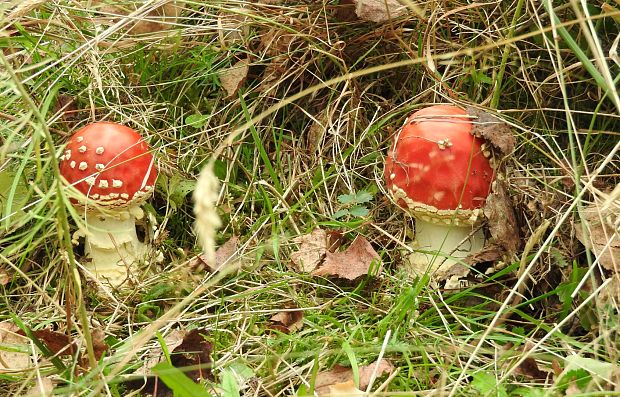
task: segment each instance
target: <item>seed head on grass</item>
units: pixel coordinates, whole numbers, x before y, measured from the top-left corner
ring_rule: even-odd
[[[221,221],[217,213],[216,204],[218,200],[219,190],[219,181],[213,171],[213,165],[210,161],[202,171],[198,179],[194,193],[194,211],[196,219],[195,224],[195,229],[197,233],[198,239],[206,255],[208,263],[215,263],[215,237],[217,229],[221,226]]]

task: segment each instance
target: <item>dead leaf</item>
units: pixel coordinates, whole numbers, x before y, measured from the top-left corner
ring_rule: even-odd
[[[343,233],[339,231],[335,230],[328,230],[327,233],[327,250],[332,253],[337,251],[342,245],[345,241],[345,237]]]
[[[285,59],[291,51],[293,43],[299,39],[299,35],[293,33],[283,29],[272,28],[261,36],[260,44],[260,48],[266,57],[273,58],[278,58],[284,54]]]
[[[249,38],[250,28],[248,13],[246,9],[240,7],[238,8],[228,8],[220,13],[217,20],[218,26],[218,31],[219,39],[225,49],[237,43],[246,41]]]
[[[10,275],[9,274],[5,268],[0,268],[0,286],[6,286],[9,282],[11,279]]]
[[[218,74],[222,87],[226,92],[228,97],[235,96],[246,80],[249,71],[250,59],[244,59],[237,62],[232,66],[219,72]]]
[[[73,97],[65,93],[61,93],[57,95],[55,103],[53,107],[53,114],[60,114],[60,120],[67,122],[74,122],[78,121],[82,118],[83,114],[78,111],[77,103]]]
[[[239,246],[239,236],[232,236],[229,240],[218,248],[215,253],[215,263],[209,263],[207,256],[203,254],[193,259],[189,265],[191,269],[201,270],[205,265],[210,272],[222,271],[222,270],[233,267],[237,267],[240,265],[238,252]]]
[[[326,115],[322,112],[316,116],[314,120],[309,127],[306,140],[307,140],[307,148],[308,152],[313,153],[319,153],[321,150],[321,144],[325,135],[327,119]]]
[[[503,248],[506,254],[510,255],[517,251],[521,243],[520,237],[513,205],[507,189],[506,184],[502,179],[496,178],[492,185],[492,190],[486,200],[483,210],[484,214],[487,219],[487,223],[493,243]]]
[[[124,25],[124,28],[129,34],[140,35],[170,30],[177,21],[184,5],[182,1],[170,1],[158,7],[152,8],[140,14],[128,24]],[[134,4],[112,5],[102,0],[92,1],[92,7],[104,16],[99,20],[109,25],[116,23],[132,14],[145,4],[138,2]]]
[[[492,115],[486,112],[473,107],[467,107],[467,114],[477,117],[473,122],[473,134],[486,140],[496,151],[500,158],[504,157],[512,153],[515,147],[516,140],[509,126],[509,125]]]
[[[494,262],[498,260],[502,259],[505,253],[505,249],[501,246],[495,243],[491,243],[486,245],[483,249],[468,256],[464,261],[470,266],[475,264],[487,262]]]
[[[51,379],[47,377],[38,378],[35,385],[26,393],[25,397],[51,397],[54,389],[54,385]]]
[[[318,373],[315,382],[315,391],[320,395],[326,395],[331,394],[331,388],[337,385],[347,385],[350,381],[354,388],[353,379],[353,373],[351,368],[336,365],[330,370]],[[360,389],[365,390],[370,383],[373,373],[375,373],[375,379],[380,377],[385,374],[388,374],[395,370],[394,366],[386,359],[381,360],[365,366],[359,366],[359,385]]]
[[[346,22],[350,22],[356,20],[358,18],[355,12],[355,0],[341,0],[335,10],[334,15],[335,19],[339,21]]]
[[[105,341],[105,334],[101,329],[95,328],[91,330],[91,334],[93,349],[94,356],[97,361],[99,361],[103,355],[108,349],[108,346]],[[80,364],[82,368],[90,368],[90,363],[88,357],[82,356],[80,359]]]
[[[355,13],[360,19],[371,22],[383,22],[397,18],[407,13],[407,6],[403,5],[398,0],[355,0]]]
[[[2,347],[0,350],[0,369],[16,371],[31,367],[30,350],[29,339],[21,334],[20,335],[21,329],[14,324],[7,322],[0,322],[0,344]]]
[[[600,264],[606,269],[620,274],[620,230],[616,230],[615,223],[616,219],[620,219],[620,214],[614,214],[612,210],[601,210],[599,206],[593,204],[584,209],[581,214],[582,222],[575,223],[574,228],[575,234],[577,238],[585,247],[593,252],[598,259]],[[584,236],[584,226],[586,231]]]
[[[353,379],[343,383],[339,383],[329,386],[329,396],[351,396],[353,397],[358,396],[365,396],[365,392],[362,391],[356,388]]]
[[[213,380],[210,364],[211,360],[212,344],[206,340],[204,336],[209,332],[204,329],[195,329],[186,333],[180,344],[173,349],[170,355],[170,361],[173,366],[182,370],[191,379],[197,383],[205,379]],[[130,390],[140,390],[145,393],[151,394],[154,397],[173,397],[173,392],[156,376],[151,376],[145,379],[135,379],[124,383],[126,388]],[[193,369],[187,370],[188,366]]]
[[[540,370],[537,363],[535,359],[531,357],[527,357],[518,367],[515,368],[513,373],[516,375],[521,375],[527,378],[538,381],[545,381],[550,373]]]
[[[185,374],[191,379],[197,382],[203,379],[213,379],[210,366],[211,360],[212,344],[206,340],[204,335],[208,334],[207,329],[193,329],[186,334],[182,342],[178,347],[174,349],[171,355],[171,361],[172,365],[178,368],[191,367],[200,367],[189,371],[185,371]]]
[[[144,361],[144,366],[140,368],[137,372],[143,374],[147,374],[151,368],[158,364],[163,358],[163,350],[161,344],[157,343],[156,345],[148,350],[148,354]],[[163,339],[163,345],[166,347],[167,351],[174,351],[183,341],[183,339],[188,332],[185,330],[180,330],[176,329],[168,333]]]
[[[325,257],[327,250],[327,234],[325,230],[316,228],[311,233],[293,238],[293,242],[299,245],[299,250],[291,254],[291,261],[295,264],[298,271],[310,273],[315,270]]]
[[[376,377],[393,372],[395,368],[387,359],[382,359],[379,361],[359,368],[360,388],[362,389],[366,389],[370,383],[373,374],[376,369]]]
[[[608,278],[608,283],[606,287],[600,291],[596,299],[596,305],[601,308],[601,312],[607,311],[610,307],[614,307],[620,299],[620,273],[612,273]]]
[[[348,248],[343,252],[326,252],[325,259],[320,267],[312,272],[312,275],[321,276],[333,276],[344,279],[350,280],[354,280],[361,276],[368,274],[374,264],[378,264],[377,272],[381,271],[381,266],[380,257],[367,240],[363,236],[358,235]]]
[[[303,324],[303,320],[304,314],[302,310],[289,309],[289,310],[282,311],[272,316],[269,320],[276,324],[272,324],[272,326],[276,326],[275,328],[282,332],[289,334],[289,333],[294,332],[302,328]]]
[[[94,354],[96,360],[100,360],[103,355],[109,348],[105,340],[105,333],[101,330],[96,328],[91,331],[92,342],[93,346]]]
[[[31,332],[38,340],[44,344],[53,355],[73,355],[77,350],[76,344],[72,341],[71,337],[63,333],[46,329],[32,330]]]

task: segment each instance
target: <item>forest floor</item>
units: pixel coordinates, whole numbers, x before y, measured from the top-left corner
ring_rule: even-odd
[[[618,93],[620,4],[612,1],[516,1],[466,2],[371,0],[311,1],[258,0],[184,1],[54,1],[28,0],[0,3],[0,212],[0,395],[5,396],[337,396],[620,396],[620,186],[620,98]],[[507,193],[503,208],[515,218],[509,235],[484,225],[490,243],[503,249],[462,263],[468,274],[451,284],[431,273],[415,275],[406,264],[416,222],[389,196],[383,169],[390,144],[409,113],[440,102],[483,112],[516,139],[501,161],[501,181]],[[83,242],[70,242],[81,221],[60,178],[57,164],[71,133],[94,121],[114,121],[139,131],[153,150],[159,175],[153,196],[143,206],[146,216],[140,233],[152,248],[151,258],[133,269],[131,280],[114,289],[89,276]],[[205,165],[219,178],[216,210],[222,224],[215,235],[215,261],[204,254],[193,227],[203,222],[191,195]]]

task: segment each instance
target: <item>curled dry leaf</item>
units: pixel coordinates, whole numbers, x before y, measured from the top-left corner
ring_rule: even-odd
[[[326,252],[324,261],[321,266],[312,272],[312,275],[321,276],[336,276],[334,277],[350,280],[354,280],[361,276],[366,275],[376,266],[374,270],[380,272],[382,264],[379,256],[368,241],[362,236],[357,236],[348,248],[342,252]]]
[[[228,97],[235,96],[246,80],[249,71],[250,59],[244,59],[237,62],[232,66],[219,72],[218,74],[222,87],[226,92]]]
[[[371,22],[383,22],[397,18],[407,13],[407,7],[396,0],[354,0],[355,4],[355,13],[360,19]]]
[[[298,271],[303,272],[313,272],[323,260],[327,252],[327,234],[325,230],[316,228],[311,233],[294,238],[293,240],[299,247],[298,251],[291,253],[291,260],[295,265]]]
[[[496,117],[486,112],[473,107],[467,107],[467,112],[470,116],[474,116],[473,125],[473,135],[484,138],[495,150],[494,154],[498,155],[502,158],[512,153],[515,147],[516,140],[510,128],[507,124]]]
[[[591,205],[584,209],[581,213],[582,222],[575,223],[574,228],[575,234],[577,238],[587,249],[591,250],[605,269],[620,273],[620,230],[617,225],[618,220],[620,220],[620,213],[615,213],[611,208],[607,210],[602,210],[596,205]]]
[[[517,225],[516,217],[511,198],[510,198],[506,184],[502,179],[498,178],[493,182],[491,192],[487,198],[483,211],[486,218],[489,230],[493,243],[502,247],[507,254],[512,254],[519,248],[521,241]]]
[[[31,363],[30,356],[31,351],[28,339],[22,334],[20,328],[13,324],[8,322],[0,322],[0,342],[4,347],[0,351],[0,370],[6,370],[17,371],[30,367]]]
[[[209,271],[213,272],[227,270],[225,269],[239,267],[240,264],[238,251],[239,249],[239,236],[232,236],[229,240],[218,248],[215,252],[215,258],[214,262],[210,262],[207,255],[203,254],[193,259],[190,263],[190,268],[198,270],[206,266]]]
[[[271,328],[276,329],[287,334],[298,330],[302,328],[303,324],[303,318],[304,314],[302,310],[289,309],[289,310],[279,312],[271,317],[270,320],[275,324],[272,324]]]
[[[337,389],[347,387],[350,381],[352,387],[354,387],[353,373],[351,368],[336,365],[330,370],[318,373],[315,382],[315,390],[320,395],[327,395],[331,394],[332,389],[335,385]],[[373,372],[375,375],[375,379],[385,374],[389,374],[395,370],[394,366],[386,359],[382,359],[369,365],[359,367],[359,388],[365,390],[372,380]]]

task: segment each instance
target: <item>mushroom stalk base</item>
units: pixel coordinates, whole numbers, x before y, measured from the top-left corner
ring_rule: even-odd
[[[86,227],[85,252],[92,260],[84,265],[96,278],[113,286],[117,286],[124,283],[128,278],[137,260],[144,258],[146,251],[145,245],[137,238],[135,211],[124,211],[113,216],[97,214],[89,214],[86,218]]]
[[[415,222],[416,226],[415,239],[411,247],[416,251],[409,256],[409,264],[412,271],[417,275],[422,275],[428,272],[437,280],[446,280],[446,288],[459,288],[459,278],[466,277],[470,269],[461,261],[466,257],[481,250],[484,246],[485,240],[484,234],[481,227],[472,234],[474,227],[470,225],[462,226],[432,223],[416,218]]]

